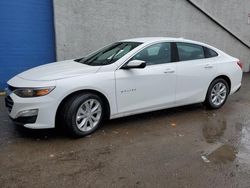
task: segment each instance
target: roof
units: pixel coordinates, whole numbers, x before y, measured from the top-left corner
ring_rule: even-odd
[[[122,42],[133,42],[150,43],[159,42],[163,41],[178,42],[185,42],[192,43],[208,47],[217,51],[220,50],[216,48],[205,43],[192,40],[186,39],[180,37],[180,38],[164,37],[143,37],[141,38],[135,38],[122,40]]]
[[[122,40],[122,41],[131,42],[143,42],[143,43],[147,42],[151,42],[164,41],[169,41],[167,40],[171,41],[173,40],[174,41],[190,41],[183,38],[179,38],[163,37],[143,37],[141,38],[135,38]]]

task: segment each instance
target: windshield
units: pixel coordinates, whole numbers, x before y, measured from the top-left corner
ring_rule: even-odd
[[[141,44],[143,43],[135,42],[118,42],[113,44],[112,44],[109,46],[102,49],[95,53],[83,58],[77,59],[75,61],[85,64],[95,66],[105,65],[113,63],[122,57],[135,48]]]

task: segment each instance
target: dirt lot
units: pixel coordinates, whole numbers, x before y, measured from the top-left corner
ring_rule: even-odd
[[[53,130],[27,130],[14,126],[8,118],[4,106],[4,98],[0,96],[0,187],[172,187],[188,187],[197,188],[214,187],[222,188],[237,187],[242,188],[250,186],[250,75],[245,73],[242,88],[237,94],[230,96],[228,101],[222,109],[215,111],[208,111],[201,104],[171,109],[108,121],[93,135],[80,139],[73,139],[69,138],[59,131]]]

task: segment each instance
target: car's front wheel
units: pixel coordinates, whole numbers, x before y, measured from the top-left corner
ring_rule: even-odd
[[[61,122],[63,122],[72,135],[76,137],[80,137],[85,136],[92,133],[93,132],[98,128],[102,121],[104,112],[103,113],[104,106],[103,108],[103,103],[99,96],[92,94],[87,93],[85,94],[80,94],[73,96],[69,99],[66,102],[63,106],[63,108],[61,112]]]
[[[220,78],[216,79],[210,84],[210,85],[208,89],[205,103],[208,108],[213,109],[217,109],[223,106],[225,103],[227,99],[229,92],[229,88],[228,84],[224,79]]]

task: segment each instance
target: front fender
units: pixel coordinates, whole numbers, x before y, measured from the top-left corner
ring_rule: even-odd
[[[100,93],[106,97],[109,103],[110,107],[110,115],[117,113],[116,97],[115,84],[114,74],[111,74],[107,72],[102,72],[104,73],[97,73],[80,77],[69,78],[67,79],[57,80],[56,88],[54,92],[55,95],[59,96],[57,102],[57,106],[59,106],[63,99],[64,99],[71,94],[76,92],[79,91],[88,90],[92,90]]]

